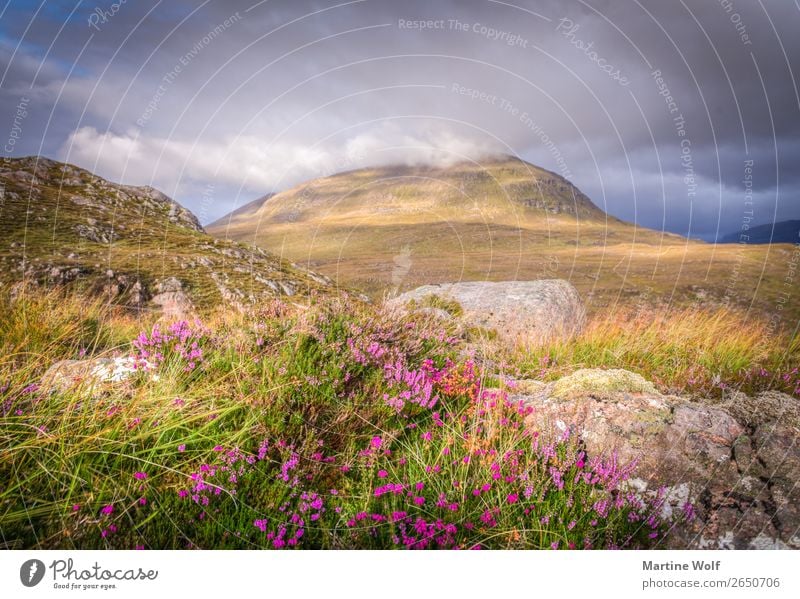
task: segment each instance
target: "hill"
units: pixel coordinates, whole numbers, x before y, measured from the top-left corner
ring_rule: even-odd
[[[208,227],[221,227],[226,225],[232,217],[233,218],[247,217],[256,213],[264,204],[268,200],[276,194],[270,193],[249,202],[235,209],[235,210],[221,218],[209,224]]]
[[[726,235],[719,240],[718,243],[737,243],[743,241],[749,244],[792,243],[796,243],[800,242],[800,220],[789,220],[779,222],[772,224],[768,224],[751,227],[748,231],[744,232],[739,231]],[[747,239],[742,239],[742,235],[747,236]]]
[[[193,214],[154,188],[118,185],[77,167],[40,157],[0,160],[0,281],[10,286],[22,283],[69,285],[110,296],[115,302],[139,308],[152,307],[165,297],[160,294],[180,294],[199,308],[223,302],[250,303],[263,296],[306,294],[311,291],[329,288],[329,282],[319,276],[280,260],[261,249],[212,238],[203,229]]]
[[[560,277],[571,281],[587,301],[590,313],[617,305],[688,304],[733,304],[773,313],[782,292],[792,249],[787,246],[760,247],[718,246],[636,226],[607,215],[565,178],[515,158],[502,157],[481,164],[461,163],[449,167],[399,166],[361,169],[310,181],[275,195],[256,210],[223,218],[207,229],[213,235],[263,247],[329,276],[339,285],[355,287],[375,297],[405,291],[421,285],[464,280],[522,280]],[[798,314],[796,307],[786,306],[782,315]]]

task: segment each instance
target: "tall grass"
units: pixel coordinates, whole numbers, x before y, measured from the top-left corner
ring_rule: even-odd
[[[693,308],[662,312],[630,313],[620,312],[605,318],[599,316],[590,321],[584,331],[572,340],[548,343],[530,351],[518,352],[509,359],[522,375],[552,380],[580,368],[622,368],[637,372],[666,392],[683,393],[712,398],[732,389],[753,393],[769,389],[776,389],[800,396],[800,379],[797,368],[800,363],[800,338],[772,330],[764,320],[725,309],[712,311]]]

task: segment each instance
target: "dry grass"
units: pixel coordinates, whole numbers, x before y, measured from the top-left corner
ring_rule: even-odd
[[[800,394],[800,379],[796,370],[800,363],[800,338],[781,331],[772,331],[767,321],[735,310],[687,308],[669,311],[620,311],[608,316],[594,315],[580,335],[566,342],[550,343],[528,352],[519,352],[506,359],[519,369],[521,375],[552,380],[581,368],[621,368],[633,371],[654,382],[661,390],[707,397],[715,397],[734,389],[750,393],[771,389],[779,389],[789,393]]]

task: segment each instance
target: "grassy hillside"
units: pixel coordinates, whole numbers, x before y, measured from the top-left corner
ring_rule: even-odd
[[[182,283],[184,291],[198,307],[208,306],[224,301],[250,303],[263,296],[306,294],[330,288],[323,278],[290,265],[259,249],[213,238],[206,234],[192,213],[153,188],[116,185],[79,168],[43,158],[0,159],[0,282],[11,287],[24,281],[30,284],[67,284],[107,296],[119,303],[145,308],[162,283],[173,277]]]
[[[792,246],[752,247],[741,245],[716,246],[634,226],[606,215],[569,182],[555,174],[513,158],[504,158],[478,165],[465,163],[446,168],[396,166],[359,170],[314,180],[273,196],[254,210],[221,219],[208,228],[214,236],[260,246],[328,275],[339,284],[353,286],[375,296],[428,283],[462,280],[489,280],[567,278],[579,289],[592,312],[617,306],[644,305],[729,304],[777,316],[783,323],[793,325],[800,314],[800,306],[785,302],[784,292],[797,293],[800,279],[786,282],[796,253]]]

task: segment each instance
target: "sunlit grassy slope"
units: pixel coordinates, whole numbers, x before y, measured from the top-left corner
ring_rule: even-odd
[[[463,163],[444,168],[401,166],[363,169],[311,181],[266,199],[259,209],[221,219],[208,227],[210,234],[260,246],[331,276],[338,284],[354,286],[375,296],[428,283],[461,280],[489,280],[565,278],[573,282],[586,299],[592,312],[616,305],[644,305],[729,304],[773,315],[784,324],[793,324],[800,312],[797,302],[787,302],[784,293],[795,294],[799,280],[786,281],[798,259],[791,245],[752,247],[740,245],[713,245],[635,226],[606,215],[569,182],[555,174],[511,157],[479,164]]]

